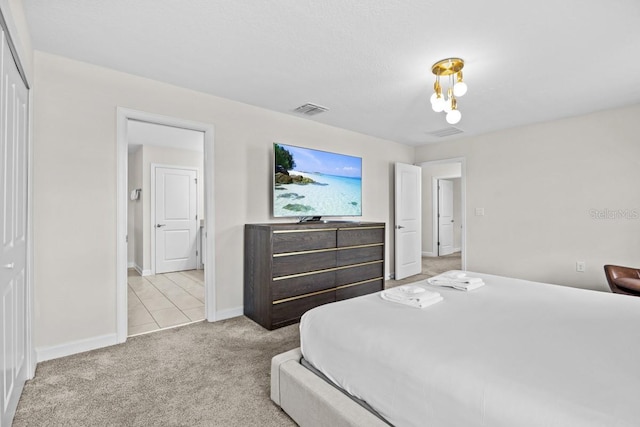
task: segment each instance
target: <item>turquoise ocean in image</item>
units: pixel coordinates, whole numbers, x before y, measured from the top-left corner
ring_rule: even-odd
[[[299,175],[312,179],[316,183],[302,184],[276,184],[274,191],[274,216],[360,216],[362,212],[361,199],[362,190],[361,177],[350,177],[304,172],[292,170],[289,175]]]

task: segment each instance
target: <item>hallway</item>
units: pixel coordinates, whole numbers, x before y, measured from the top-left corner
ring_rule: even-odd
[[[135,335],[202,320],[205,318],[204,311],[204,270],[193,270],[160,274],[141,277],[135,269],[128,269],[128,336]]]

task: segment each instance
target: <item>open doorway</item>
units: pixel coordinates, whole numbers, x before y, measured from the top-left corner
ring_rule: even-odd
[[[436,256],[440,257],[462,252],[461,251],[461,177],[456,177],[438,178],[434,176],[437,193],[434,202],[434,213],[438,220],[436,242],[434,246],[437,250]]]
[[[419,163],[421,180],[418,192],[420,196],[414,199],[421,199],[421,236],[420,243],[422,251],[420,272],[399,280],[389,280],[384,284],[387,288],[426,279],[450,270],[464,270],[466,266],[466,206],[465,158],[460,158],[449,159]],[[439,253],[438,247],[439,237],[438,207],[439,199],[438,184],[439,180],[447,180],[446,186],[451,187],[449,214],[448,218],[451,243],[447,241],[448,249]]]
[[[119,342],[124,342],[128,336],[202,320],[215,321],[214,247],[213,236],[208,239],[208,225],[213,223],[213,126],[205,124],[118,108],[118,198],[117,333]],[[158,256],[162,258],[159,265]]]
[[[204,170],[204,132],[135,120],[127,120],[128,168],[128,202],[127,289],[128,337],[205,319],[204,272],[201,257],[202,232],[204,224],[204,196],[202,175]]]
[[[464,158],[450,159],[421,163],[423,182],[422,190],[423,216],[422,239],[423,273],[430,276],[450,270],[462,270],[466,267],[465,246],[465,193]]]

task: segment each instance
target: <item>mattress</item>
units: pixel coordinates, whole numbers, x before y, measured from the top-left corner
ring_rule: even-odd
[[[548,427],[639,426],[640,415],[640,298],[468,272],[469,276],[482,277],[487,285],[469,292],[426,285],[441,293],[445,300],[430,307],[419,309],[383,300],[376,293],[315,308],[304,314],[300,325],[302,354],[306,360],[338,386],[368,404],[394,426],[471,426],[512,427],[543,426]]]

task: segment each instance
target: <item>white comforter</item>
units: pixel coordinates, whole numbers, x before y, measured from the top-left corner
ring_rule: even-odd
[[[435,289],[445,298],[442,302],[423,309],[414,308],[381,299],[378,293],[315,308],[306,313],[301,320],[301,349],[305,358],[339,386],[368,403],[394,426],[526,427],[531,426],[559,427],[624,426],[640,426],[640,298],[578,289],[481,274],[468,273],[484,279],[486,286],[469,292],[439,287]]]

